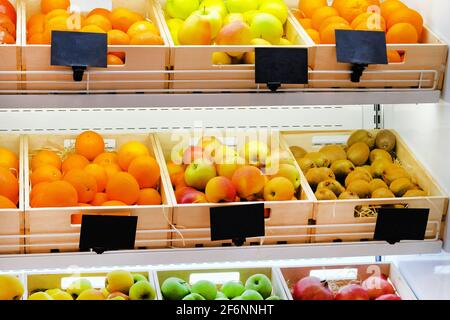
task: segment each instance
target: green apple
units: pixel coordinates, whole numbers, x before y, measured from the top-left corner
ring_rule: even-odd
[[[277,45],[283,45],[281,46],[289,45],[293,45],[293,43],[287,39],[285,38],[281,38],[279,44]]]
[[[198,190],[204,190],[208,182],[217,175],[215,167],[213,163],[207,160],[199,158],[194,161],[193,163],[189,164],[185,171],[185,181],[188,186],[195,188]]]
[[[76,300],[103,300],[107,299],[104,297],[104,295],[101,290],[93,289],[90,289],[83,291],[77,298]]]
[[[0,275],[0,300],[19,300],[21,299],[24,292],[24,288],[18,277],[17,277],[13,275],[3,274],[4,275]]]
[[[139,281],[148,281],[148,280],[144,275],[137,273],[133,273],[135,274],[132,274],[134,282],[135,283],[137,283]]]
[[[149,282],[145,280],[141,280],[132,285],[129,291],[129,296],[130,300],[155,300],[156,296],[156,292],[154,288],[151,286]]]
[[[277,296],[273,295],[275,296],[270,296],[270,297],[265,300],[267,301],[277,301],[281,300],[281,298]]]
[[[161,287],[161,291],[164,298],[164,299],[169,300],[180,300],[182,299],[191,293],[189,285],[187,282],[181,279],[173,277],[166,279],[163,283]]]
[[[266,1],[260,6],[259,11],[271,14],[278,18],[283,25],[286,21],[288,16],[288,9],[285,3],[283,2],[276,1],[272,1],[268,0],[269,1]]]
[[[199,15],[206,19],[210,22],[211,28],[211,38],[215,38],[219,32],[222,27],[222,17],[218,11],[216,10],[205,7],[201,9],[193,12],[193,14]]]
[[[226,3],[227,8],[230,13],[235,13],[235,12],[239,13],[243,13],[247,11],[253,10],[257,10],[258,8],[258,4],[257,0],[227,0]]]
[[[105,280],[105,286],[109,292],[121,292],[128,295],[130,287],[134,284],[134,280],[133,276],[129,271],[123,270],[115,270],[108,273]]]
[[[192,285],[191,292],[199,294],[207,300],[213,300],[216,298],[217,294],[217,289],[215,284],[209,281],[205,280],[201,280],[196,282],[196,283]]]
[[[215,300],[221,299],[222,300],[224,299],[229,300],[227,296],[222,292],[221,291],[217,291],[217,294]]]
[[[116,297],[109,299],[106,300],[115,300],[126,301],[126,299],[124,297],[120,296],[116,296]]]
[[[273,176],[276,177],[284,177],[291,181],[294,186],[295,190],[296,189],[300,186],[301,181],[300,176],[300,174],[297,169],[294,165],[286,164],[280,164],[279,167],[278,172]]]
[[[258,292],[264,299],[270,297],[272,292],[272,285],[271,281],[266,275],[262,274],[256,274],[247,279],[245,286],[246,290],[254,290]]]
[[[274,15],[267,13],[259,13],[253,17],[252,22],[250,27],[253,34],[253,38],[262,38],[266,40],[275,45],[279,43],[282,37],[284,32],[282,23]]]
[[[259,13],[261,12],[258,10],[251,10],[246,12],[245,11],[244,16],[245,22],[249,24],[250,25],[254,16]]]
[[[92,288],[92,285],[90,281],[84,278],[76,280],[70,284],[66,291],[68,293],[75,299],[84,291]]]
[[[181,45],[207,45],[211,44],[212,38],[212,27],[210,21],[204,15],[192,14],[185,20],[182,26],[178,32],[178,40]]]
[[[174,18],[185,19],[193,12],[198,9],[199,5],[199,1],[197,0],[167,0],[166,3],[166,11],[170,17]]]
[[[271,46],[271,43],[266,40],[265,40],[261,38],[256,38],[252,39],[250,43],[251,45],[260,46]]]
[[[211,10],[216,10],[221,16],[223,19],[228,13],[228,11],[225,5],[224,1],[220,0],[205,0],[201,2],[199,9],[201,10],[204,8],[213,9]]]
[[[234,298],[242,295],[245,290],[245,289],[244,285],[240,282],[234,281],[230,281],[225,283],[224,283],[221,288],[221,292],[229,299],[233,299]]]
[[[241,13],[230,13],[225,17],[223,21],[223,25],[226,25],[231,23],[235,21],[240,21],[245,22],[245,18],[243,14]]]
[[[247,290],[241,295],[241,299],[244,300],[251,300],[253,301],[264,300],[263,296],[257,291],[255,290]]]
[[[239,297],[236,297],[230,300],[243,300],[242,296],[237,296]]]
[[[199,294],[195,293],[192,293],[188,295],[183,298],[182,300],[195,300],[199,301],[201,300],[205,300],[205,298]]]
[[[44,292],[37,292],[35,293],[34,293],[28,297],[28,300],[54,300],[50,295]]]
[[[167,20],[167,24],[172,38],[175,45],[179,45],[178,35],[179,31],[183,25],[184,23],[184,21],[180,19],[175,18]]]

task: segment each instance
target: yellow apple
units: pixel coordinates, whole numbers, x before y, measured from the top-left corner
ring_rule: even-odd
[[[212,56],[212,64],[215,65],[228,65],[232,64],[232,59],[227,53],[223,52],[214,52]]]
[[[50,295],[44,292],[36,292],[29,296],[28,300],[55,300]]]
[[[21,299],[24,292],[24,289],[22,284],[18,278],[16,276],[12,275],[2,274],[4,275],[0,275],[0,300],[19,300]]]
[[[115,270],[108,273],[105,282],[105,286],[109,292],[121,292],[125,294],[128,294],[130,288],[134,283],[133,275],[129,271],[123,270]]]
[[[78,297],[76,300],[105,300],[105,298],[101,290],[93,289],[90,289],[83,291]]]

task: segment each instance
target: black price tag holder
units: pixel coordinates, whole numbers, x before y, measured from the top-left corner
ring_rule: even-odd
[[[51,65],[60,66],[67,66],[73,68],[73,81],[82,81],[85,70],[89,67],[107,68],[107,35],[102,33],[67,32],[65,31],[52,31],[51,58]]]
[[[377,220],[375,229],[374,240],[382,241],[386,241],[390,244],[394,244],[404,240],[424,240],[429,216],[429,209],[411,208],[380,208],[378,211]]]
[[[375,31],[336,30],[336,48],[337,62],[346,63],[350,63],[352,72],[351,77],[351,82],[358,83],[365,69],[371,64],[388,64],[385,32]]]
[[[79,245],[80,251],[93,251],[100,254],[106,251],[119,250],[134,250],[138,217],[136,216],[113,216],[91,215],[83,215],[82,220]]]
[[[210,208],[210,219],[211,241],[226,240],[232,240],[236,246],[241,246],[245,243],[246,238],[257,237],[261,237],[265,236],[264,204],[255,204],[231,206],[214,207]]]
[[[260,84],[267,84],[267,86],[272,92],[276,92],[280,88],[282,84],[308,84],[308,48],[283,48],[255,47],[255,83]]]

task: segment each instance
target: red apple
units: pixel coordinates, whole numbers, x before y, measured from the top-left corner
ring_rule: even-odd
[[[381,296],[380,296],[374,300],[403,300],[398,295],[394,294],[386,294]]]
[[[175,192],[175,196],[178,203],[181,203],[181,200],[186,194],[191,193],[199,192],[195,189],[190,187],[180,187],[182,188],[178,188]]]
[[[369,300],[369,296],[367,290],[362,287],[362,286],[354,284],[350,284],[343,287],[339,290],[335,297],[336,300]]]
[[[192,146],[188,148],[187,148],[184,153],[183,156],[183,160],[182,160],[184,164],[189,164],[195,161],[195,160],[203,158],[204,156],[203,148],[196,146]]]
[[[183,204],[202,203],[207,203],[206,195],[203,192],[197,191],[193,192],[189,192],[184,195],[181,199],[180,203]]]
[[[293,296],[294,300],[333,300],[333,296],[332,292],[328,288],[324,287],[319,278],[313,277],[305,277],[299,281],[294,285],[293,292]]]
[[[386,280],[381,277],[377,276],[370,276],[370,277],[363,281],[362,286],[365,290],[366,289],[369,295],[370,299],[375,299],[383,295],[390,294],[394,294],[395,290],[391,284]]]

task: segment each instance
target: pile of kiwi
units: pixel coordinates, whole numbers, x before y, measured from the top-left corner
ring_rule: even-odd
[[[380,130],[371,132],[366,130],[357,130],[351,134],[346,145],[327,145],[314,152],[307,152],[299,146],[292,146],[291,150],[306,177],[318,200],[342,200],[372,198],[421,197],[428,194],[414,183],[409,173],[401,165],[396,158],[396,136],[390,130]]]

